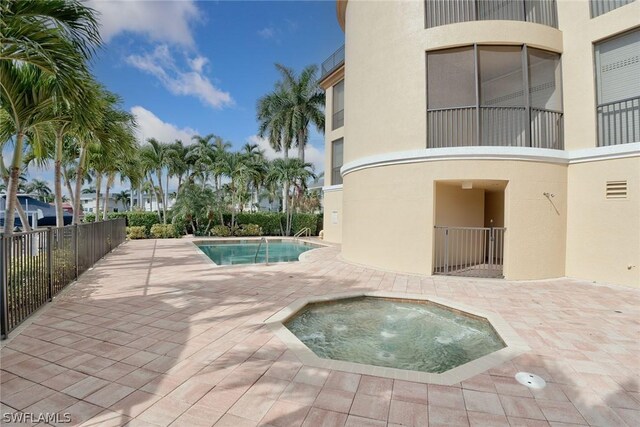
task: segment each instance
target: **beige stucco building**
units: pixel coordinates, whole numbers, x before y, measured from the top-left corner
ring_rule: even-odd
[[[607,283],[640,287],[640,1],[624,0],[514,0],[510,1],[436,0],[391,1],[337,0],[337,15],[345,34],[346,45],[323,63],[321,84],[326,91],[326,166],[324,197],[324,239],[342,244],[342,256],[349,261],[385,270],[414,273],[501,277],[511,280],[543,279],[567,276]]]

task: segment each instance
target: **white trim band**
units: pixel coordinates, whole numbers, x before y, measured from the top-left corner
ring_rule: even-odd
[[[340,185],[336,185],[326,186],[322,187],[322,191],[326,193],[329,192],[342,191],[343,189],[343,184],[338,184]]]
[[[563,164],[571,164],[640,156],[640,142],[625,144],[568,151],[525,147],[506,147],[486,146],[439,148],[425,149],[388,153],[370,156],[345,164],[341,169],[342,176],[355,171],[382,166],[438,161],[461,160],[501,160],[524,161]]]

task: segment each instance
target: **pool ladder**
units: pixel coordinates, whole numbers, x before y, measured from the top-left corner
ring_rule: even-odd
[[[269,259],[269,244],[268,240],[264,237],[263,236],[260,240],[257,250],[254,257],[254,263],[257,263],[257,258],[262,244],[264,241],[266,248],[266,255],[265,264],[268,265]]]
[[[307,236],[305,237],[310,237],[311,233],[311,231],[309,227],[303,227],[303,228],[298,231],[298,232],[293,235],[294,239],[296,240],[303,235]]]

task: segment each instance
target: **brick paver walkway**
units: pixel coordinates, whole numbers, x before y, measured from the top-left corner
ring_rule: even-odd
[[[59,425],[244,426],[381,426],[385,425],[448,426],[562,426],[567,425],[640,426],[640,294],[639,290],[600,286],[569,279],[520,283],[409,276],[381,272],[344,263],[337,258],[338,248],[330,247],[311,252],[306,262],[218,269],[204,261],[188,239],[127,242],[54,301],[28,327],[14,333],[1,350],[1,397],[4,426],[14,412],[33,414],[60,413]],[[305,367],[261,322],[299,297],[357,289],[379,289],[441,296],[501,314],[533,350],[499,367],[452,386],[428,385]],[[512,376],[521,369],[535,373],[548,380],[547,388],[536,392],[516,383]],[[64,413],[71,415],[71,423],[64,423]]]

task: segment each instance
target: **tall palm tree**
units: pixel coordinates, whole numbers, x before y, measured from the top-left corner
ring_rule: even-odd
[[[149,138],[146,145],[142,147],[141,154],[142,163],[144,163],[149,171],[149,177],[158,194],[158,202],[162,204],[162,210],[163,216],[162,220],[164,224],[166,224],[167,214],[167,208],[162,183],[163,169],[168,166],[169,162],[168,144],[162,143],[153,138]],[[158,183],[157,188],[153,182],[151,171],[155,172]]]
[[[228,154],[217,160],[216,165],[216,170],[223,176],[227,176],[230,180],[228,186],[231,198],[231,227],[235,227],[235,220],[239,194],[245,189],[247,184],[256,172],[249,164],[247,156],[238,152]]]
[[[119,192],[114,194],[114,201],[117,203],[121,203],[126,211],[129,208],[130,204],[130,192],[126,191],[127,190],[123,190]]]
[[[305,163],[295,157],[290,159],[276,159],[272,162],[267,179],[268,181],[278,183],[285,186],[286,197],[284,201],[286,217],[286,223],[283,231],[284,235],[290,235],[291,231],[293,215],[295,208],[295,194],[291,190],[291,185],[304,189],[309,178],[314,177],[313,166],[309,163]]]
[[[259,194],[260,188],[266,178],[267,170],[267,164],[264,155],[264,150],[261,150],[257,144],[246,143],[242,148],[241,151],[247,158],[248,165],[253,171],[250,179],[247,184],[247,191],[250,196],[250,209],[253,210],[254,205],[259,203]]]
[[[292,69],[276,63],[276,67],[283,77],[282,83],[288,94],[289,101],[287,106],[287,110],[291,116],[291,125],[295,138],[298,149],[298,157],[304,164],[305,158],[305,150],[309,135],[310,126],[314,125],[319,132],[324,133],[325,119],[324,112],[325,96],[324,92],[318,83],[316,75],[317,71],[317,66],[313,65],[305,67],[298,76]]]
[[[217,138],[214,134],[209,134],[203,137],[195,134],[192,138],[195,142],[189,149],[189,151],[186,156],[186,160],[193,166],[192,171],[193,175],[200,178],[202,187],[204,189],[209,177],[214,160],[214,149],[210,143],[212,139]]]
[[[177,140],[172,144],[170,144],[168,155],[168,176],[174,176],[178,178],[178,188],[175,192],[179,192],[179,190],[182,185],[184,177],[189,173],[190,166],[186,158],[189,152],[189,148],[183,144],[182,140]]]

